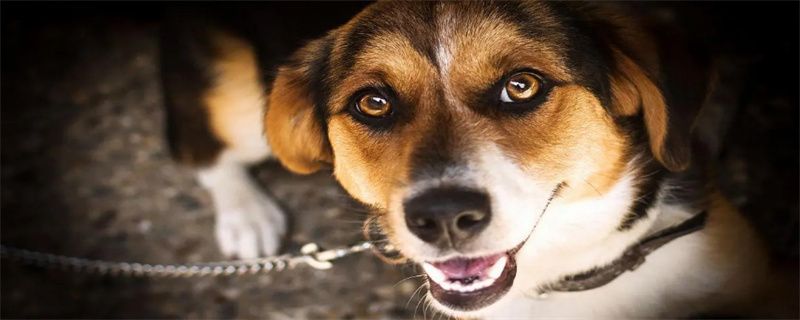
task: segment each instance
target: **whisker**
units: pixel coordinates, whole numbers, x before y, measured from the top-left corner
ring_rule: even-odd
[[[594,186],[587,180],[586,179],[582,179],[585,183],[591,187],[597,194],[597,195],[601,196],[602,195],[598,189]]]
[[[414,314],[414,318],[416,318],[416,314],[419,307],[421,304],[423,307],[423,311],[424,313],[425,306],[424,306],[428,301],[425,300],[425,297],[423,293],[418,300],[417,306],[415,307]],[[421,288],[425,287],[425,284],[423,283],[424,284],[419,287]],[[423,317],[424,319],[424,315],[423,313]]]
[[[340,219],[334,219],[333,221],[337,223],[353,224],[362,225],[364,221],[362,220],[358,220]]]
[[[425,306],[423,308],[423,318],[425,319],[429,318],[427,316],[427,310],[431,307],[432,303],[431,301],[427,300]]]
[[[528,234],[528,238],[531,238],[537,227],[539,223],[542,219],[552,201],[557,195],[559,191],[564,185],[563,181],[555,187],[549,198],[532,229],[529,235]]]
[[[408,306],[412,300],[420,290],[424,287],[424,283],[423,283],[415,290],[409,298],[404,308],[408,308]],[[418,304],[416,305],[419,305],[419,301]]]
[[[393,288],[395,288],[400,284],[405,281],[412,279],[419,278],[424,276],[424,274],[420,274],[418,275],[414,275],[409,277],[403,278],[405,279],[399,280],[395,285],[394,283]]]

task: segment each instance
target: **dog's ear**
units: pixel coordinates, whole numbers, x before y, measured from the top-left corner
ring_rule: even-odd
[[[294,54],[290,62],[280,68],[272,85],[265,114],[264,125],[267,138],[273,153],[285,167],[296,173],[304,174],[313,173],[332,161],[332,152],[325,131],[324,106],[319,105],[320,86],[324,85],[324,66],[327,62],[330,48],[328,39],[324,38],[311,42]]]
[[[692,130],[694,122],[704,102],[709,79],[706,55],[701,52],[690,52],[688,45],[679,45],[687,40],[674,38],[666,40],[669,45],[659,45],[664,42],[647,38],[640,34],[632,37],[629,33],[628,37],[617,37],[623,44],[611,48],[611,55],[614,62],[610,76],[611,102],[615,111],[620,115],[631,116],[642,112],[652,154],[667,169],[673,171],[681,171],[687,168],[691,161]]]
[[[615,65],[610,76],[611,100],[612,105],[617,114],[624,116],[632,116],[642,112],[652,153],[657,160],[670,170],[680,170],[686,167],[690,159],[690,154],[682,145],[685,141],[675,141],[683,136],[679,133],[674,133],[670,131],[683,129],[675,128],[670,130],[668,108],[664,95],[653,76],[627,55],[618,49],[612,48],[613,61]],[[674,140],[670,142],[668,138]]]

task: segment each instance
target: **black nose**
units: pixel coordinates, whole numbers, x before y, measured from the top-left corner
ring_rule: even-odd
[[[439,188],[430,190],[404,202],[404,207],[407,225],[411,232],[424,241],[441,247],[450,246],[458,247],[467,240],[479,234],[489,223],[491,216],[490,200],[487,194],[478,191],[453,188]]]

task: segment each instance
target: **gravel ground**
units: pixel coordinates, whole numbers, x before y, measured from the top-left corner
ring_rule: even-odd
[[[213,214],[210,199],[193,178],[192,172],[171,162],[163,138],[164,123],[159,92],[155,32],[149,27],[118,25],[111,32],[92,25],[40,29],[28,39],[2,39],[29,50],[30,55],[18,55],[3,71],[2,159],[2,243],[76,256],[149,262],[193,262],[222,260],[212,236]],[[2,264],[2,318],[28,317],[243,318],[351,318],[408,317],[414,311],[404,306],[420,282],[412,279],[395,285],[415,270],[390,266],[367,254],[346,258],[328,272],[302,268],[280,274],[223,279],[172,279],[156,280],[99,278]],[[361,241],[360,223],[364,211],[349,199],[327,172],[304,177],[291,175],[276,163],[267,163],[253,171],[294,217],[294,230],[287,250],[296,251],[301,244],[314,240],[324,247],[333,247]]]
[[[118,21],[111,25],[101,19],[89,19],[76,23],[49,23],[35,28],[25,21],[4,22],[2,50],[2,243],[21,247],[82,257],[162,263],[222,260],[212,236],[213,215],[210,200],[187,170],[170,161],[163,138],[164,127],[157,68],[156,27],[147,23]],[[155,280],[93,277],[2,263],[2,318],[310,318],[407,318],[424,314],[414,293],[421,283],[418,279],[401,280],[416,273],[412,266],[390,266],[366,254],[345,258],[328,272],[303,268],[277,274],[228,278],[178,279]],[[797,81],[795,68],[775,68],[776,61],[797,61],[797,36],[776,56],[762,56],[749,75],[759,79],[791,79],[787,84],[743,82],[738,86],[752,92],[739,102],[741,113],[731,119],[733,130],[726,137],[721,156],[721,182],[724,189],[766,234],[775,251],[791,259],[797,259],[798,176],[797,171]],[[303,242],[316,241],[326,248],[361,241],[360,224],[365,212],[349,199],[327,172],[304,177],[292,175],[275,163],[266,163],[253,171],[295,219],[287,251],[296,251]]]

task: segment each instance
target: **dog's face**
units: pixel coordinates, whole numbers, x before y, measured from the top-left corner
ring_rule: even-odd
[[[653,46],[623,20],[604,12],[546,3],[380,3],[370,6],[349,23],[305,47],[279,73],[273,85],[265,127],[274,152],[288,168],[298,172],[312,172],[325,163],[331,163],[336,177],[352,196],[374,208],[381,229],[404,256],[421,265],[428,275],[432,301],[448,313],[469,315],[497,304],[509,291],[522,292],[564,275],[570,270],[543,272],[535,278],[523,275],[544,262],[612,240],[622,249],[634,236],[613,237],[631,228],[620,226],[631,219],[630,208],[637,194],[638,176],[648,173],[636,169],[653,157],[666,168],[679,169],[687,165],[686,134],[671,128],[678,120],[668,117],[664,98],[655,80],[659,73]],[[593,29],[600,24],[608,32]]]

